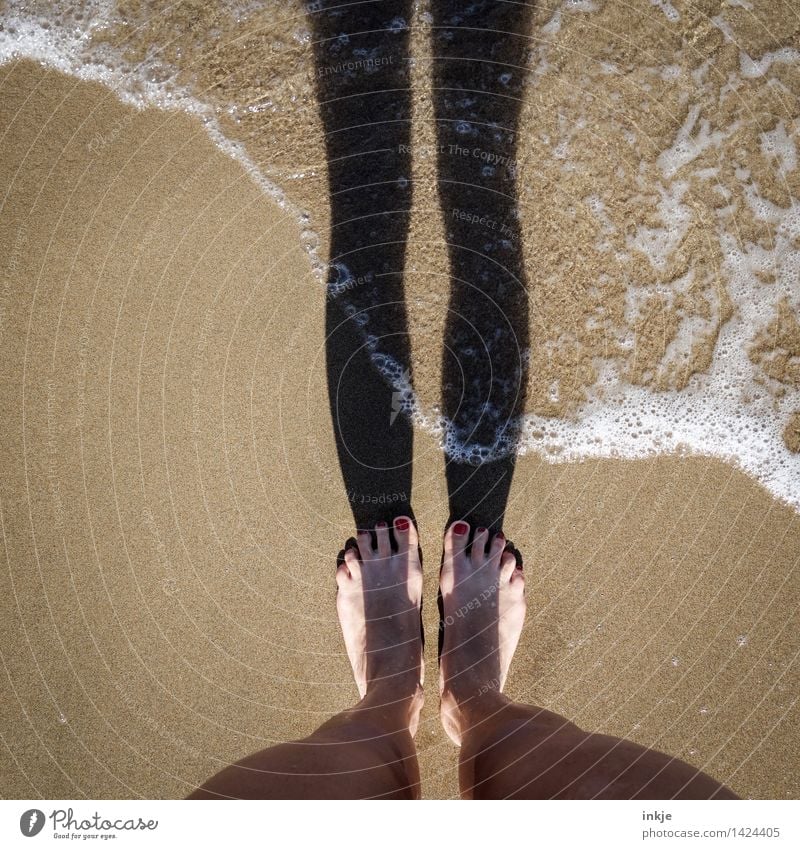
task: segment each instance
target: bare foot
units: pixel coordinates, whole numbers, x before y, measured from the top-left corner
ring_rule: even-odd
[[[398,550],[392,553],[389,530],[385,522],[375,526],[377,547],[373,548],[371,534],[364,531],[357,536],[358,551],[352,547],[345,551],[344,561],[337,569],[337,609],[347,651],[361,698],[379,691],[385,701],[400,702],[407,699],[413,704],[410,716],[411,733],[415,733],[422,702],[423,663],[420,618],[423,581],[416,528],[408,517],[400,517],[394,520],[394,536]]]
[[[500,692],[504,686],[509,667],[520,636],[525,616],[524,577],[512,552],[505,551],[506,541],[502,534],[497,534],[490,540],[486,528],[476,529],[470,554],[466,550],[469,539],[469,526],[464,522],[456,522],[446,530],[444,542],[444,554],[440,583],[443,605],[444,636],[440,664],[441,718],[446,731],[458,746],[469,723],[469,713],[485,696]]]

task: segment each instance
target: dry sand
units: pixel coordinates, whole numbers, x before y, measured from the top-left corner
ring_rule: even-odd
[[[333,556],[352,529],[348,503],[337,469],[326,396],[322,337],[324,296],[301,246],[297,224],[261,193],[238,165],[213,147],[199,124],[183,115],[128,110],[107,90],[20,62],[0,68],[2,105],[0,349],[2,428],[0,519],[3,536],[0,643],[6,678],[0,710],[2,794],[7,797],[178,797],[227,763],[268,744],[302,736],[357,697],[334,612]],[[552,465],[531,454],[518,464],[505,527],[526,557],[530,612],[507,687],[510,695],[560,712],[584,726],[655,746],[700,766],[747,798],[797,797],[800,730],[797,717],[799,516],[743,474],[719,461],[681,457]],[[426,798],[456,796],[456,752],[437,723],[435,589],[446,504],[442,455],[430,437],[417,435],[414,501],[425,549],[428,699],[418,737]]]

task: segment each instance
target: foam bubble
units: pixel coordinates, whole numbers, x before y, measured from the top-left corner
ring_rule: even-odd
[[[752,58],[745,52],[740,50],[740,67],[742,76],[746,78],[755,78],[764,76],[771,67],[773,63],[789,63],[796,64],[800,59],[800,51],[793,48],[785,47],[772,52],[767,52],[758,60]]]
[[[668,21],[673,23],[680,20],[680,14],[668,0],[650,0],[651,5],[658,7],[663,13]]]

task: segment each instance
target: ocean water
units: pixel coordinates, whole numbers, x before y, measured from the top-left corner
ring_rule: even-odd
[[[642,457],[675,452],[716,456],[734,463],[795,509],[800,509],[800,321],[800,30],[789,4],[750,0],[719,4],[719,13],[708,18],[688,3],[645,0],[630,5],[599,0],[550,0],[537,10],[525,73],[528,85],[516,172],[532,304],[529,399],[516,450],[559,461],[598,457]],[[327,274],[325,209],[318,199],[325,174],[315,110],[308,26],[300,4],[267,2],[207,3],[208,18],[174,4],[128,5],[104,0],[81,3],[12,2],[2,8],[0,63],[29,58],[77,78],[99,82],[135,108],[181,109],[197,116],[216,145],[239,161],[259,186],[296,219],[322,295],[329,281],[344,303],[357,281],[343,264]],[[374,342],[373,361],[395,388],[401,411],[437,438],[450,457],[474,463],[515,449],[502,432],[487,444],[464,444],[430,396],[411,384],[407,364],[396,362]],[[240,73],[225,51],[246,35],[265,45],[258,74],[245,64]],[[425,35],[431,24],[426,3],[419,2],[410,25]],[[309,136],[308,147],[269,148],[291,134]],[[425,68],[425,54],[410,57]]]

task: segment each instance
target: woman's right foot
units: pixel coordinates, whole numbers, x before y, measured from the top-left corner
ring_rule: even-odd
[[[509,667],[521,633],[525,615],[524,576],[513,552],[506,549],[507,540],[499,532],[491,538],[486,528],[478,528],[468,552],[469,526],[461,521],[452,524],[445,533],[440,585],[443,604],[443,640],[440,664],[441,719],[449,736],[458,746],[473,717],[480,715],[482,704],[497,702],[497,695],[504,686]]]

